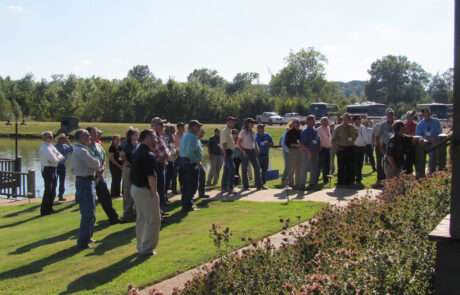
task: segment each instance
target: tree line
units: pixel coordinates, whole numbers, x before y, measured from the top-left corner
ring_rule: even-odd
[[[289,53],[285,60],[286,66],[277,73],[272,76],[268,85],[259,84],[259,74],[252,72],[238,73],[231,81],[227,81],[215,70],[203,68],[194,70],[188,77],[186,82],[180,82],[170,79],[164,82],[156,77],[146,65],[137,65],[130,69],[125,78],[110,80],[98,77],[84,78],[73,75],[52,75],[50,82],[45,79],[35,82],[33,74],[27,74],[19,80],[12,80],[8,75],[4,78],[0,76],[0,121],[22,116],[41,121],[57,121],[63,116],[71,115],[79,117],[81,121],[98,122],[149,122],[153,116],[164,117],[173,122],[197,119],[206,123],[221,123],[226,116],[231,114],[240,118],[252,117],[265,111],[294,112],[307,115],[310,103],[323,101],[337,104],[341,113],[345,110],[346,105],[367,100],[381,102],[402,112],[414,107],[416,103],[437,101],[442,102],[452,101],[453,70],[449,69],[445,73],[433,75],[429,74],[419,65],[410,61],[406,57],[389,55],[374,62],[368,71],[371,78],[367,81],[352,81],[348,83],[327,81],[325,67],[328,58],[312,47]]]

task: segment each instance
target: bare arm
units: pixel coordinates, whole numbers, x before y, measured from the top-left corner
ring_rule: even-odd
[[[109,154],[109,158],[110,162],[119,168],[122,169],[122,166],[116,161],[114,157],[115,155],[114,153],[110,152]]]

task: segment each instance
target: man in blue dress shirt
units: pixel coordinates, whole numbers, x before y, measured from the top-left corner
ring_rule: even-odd
[[[197,192],[199,172],[202,166],[203,155],[204,155],[202,147],[198,137],[202,124],[196,120],[191,120],[188,125],[188,131],[182,138],[180,144],[180,177],[183,181],[181,203],[182,207],[182,211],[186,212],[199,210],[193,206],[193,197],[196,191]]]
[[[259,149],[259,153],[257,157],[261,171],[262,184],[266,184],[266,176],[269,164],[269,148],[273,146],[273,140],[269,134],[264,132],[264,129],[265,125],[261,124],[260,123],[257,127],[256,143],[257,143]]]
[[[420,121],[417,125],[416,130],[416,135],[421,136],[428,141],[427,148],[429,148],[433,145],[439,142],[439,136],[442,132],[442,128],[440,123],[438,119],[431,117],[431,112],[429,108],[425,108],[422,112],[424,119]],[[429,174],[433,173],[436,169],[437,163],[439,156],[439,150],[437,149],[429,153]]]
[[[308,171],[310,171],[310,175],[309,184],[307,189],[315,190],[318,182],[319,174],[319,158],[320,142],[320,138],[317,132],[314,127],[315,125],[315,118],[312,114],[307,117],[307,126],[301,133],[300,142],[300,146],[303,151],[303,160],[301,174],[302,172],[301,179],[300,188],[304,188],[306,181]]]
[[[59,183],[58,201],[67,201],[63,197],[65,190],[66,167],[65,165],[67,160],[68,154],[73,152],[73,146],[63,132],[56,137],[57,144],[55,144],[56,149],[65,157],[58,163],[57,170],[57,176]]]

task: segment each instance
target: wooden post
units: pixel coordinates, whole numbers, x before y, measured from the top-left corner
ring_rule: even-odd
[[[28,197],[30,198],[34,198],[36,197],[35,192],[35,170],[31,169],[29,171],[28,169],[27,182],[27,189]]]
[[[440,171],[445,169],[446,167],[447,149],[447,145],[445,142],[438,147],[438,152],[437,150],[438,157],[439,169]],[[440,134],[439,137],[440,141],[445,141],[448,136],[448,134]]]
[[[425,173],[426,167],[425,169],[426,160],[425,145],[421,143],[416,143],[415,153],[416,151],[415,160],[416,179],[424,178],[425,177]]]

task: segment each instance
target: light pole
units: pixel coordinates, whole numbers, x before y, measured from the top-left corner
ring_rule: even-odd
[[[15,159],[17,163],[18,155],[18,117],[19,116],[15,115]],[[24,126],[27,125],[27,124],[24,119],[24,115],[23,118],[23,120],[21,124],[22,125]],[[11,126],[12,124],[10,118],[6,124],[6,125]],[[17,168],[19,167],[14,167]]]

